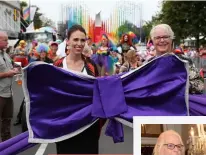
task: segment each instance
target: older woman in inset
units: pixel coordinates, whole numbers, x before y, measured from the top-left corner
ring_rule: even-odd
[[[174,33],[169,25],[165,24],[161,24],[154,27],[153,28],[150,33],[151,38],[153,42],[156,52],[156,56],[149,60],[150,62],[153,58],[158,57],[166,53],[172,53],[172,44],[174,37]],[[200,75],[198,70],[194,65],[194,64],[191,59],[183,54],[178,54],[177,56],[182,60],[187,61],[189,64],[189,80],[190,86],[189,90],[190,94],[202,94],[204,90],[204,80]]]
[[[184,155],[185,153],[185,149],[181,136],[176,132],[172,130],[167,130],[169,131],[166,131],[162,133],[161,134],[158,139],[153,152],[154,155]]]

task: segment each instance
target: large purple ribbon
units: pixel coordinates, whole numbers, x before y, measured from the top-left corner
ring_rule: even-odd
[[[23,89],[29,92],[25,94],[30,111],[29,111],[29,122],[27,122],[29,127],[30,141],[33,142],[46,142],[50,143],[63,140],[72,137],[79,133],[81,128],[91,124],[99,118],[107,118],[112,119],[110,127],[120,126],[113,123],[115,118],[125,119],[128,123],[132,123],[133,116],[186,116],[188,111],[187,110],[185,92],[186,92],[187,74],[185,64],[175,57],[170,55],[159,58],[144,66],[140,69],[123,76],[118,75],[106,77],[101,77],[96,79],[85,77],[81,74],[75,74],[47,64],[33,64],[25,70],[26,83],[24,83],[25,89]],[[106,133],[113,136],[115,142],[123,136],[109,132],[109,128]],[[168,75],[168,70],[170,71]]]

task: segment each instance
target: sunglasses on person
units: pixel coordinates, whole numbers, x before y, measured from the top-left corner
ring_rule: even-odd
[[[175,149],[175,147],[180,151],[182,151],[184,147],[184,145],[179,144],[177,145],[170,143],[166,144],[163,145],[168,147],[167,148],[171,150]]]

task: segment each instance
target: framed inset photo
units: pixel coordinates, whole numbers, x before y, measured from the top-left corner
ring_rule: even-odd
[[[161,154],[161,150],[167,151],[162,153],[168,153],[174,149],[178,149],[181,153],[186,155],[195,154],[199,152],[204,152],[206,155],[206,121],[205,116],[150,116],[134,116],[133,119],[133,155],[152,155],[153,153],[157,154]],[[157,144],[157,146],[164,145],[159,149],[154,149]],[[160,137],[162,139],[158,139],[161,134],[165,135]]]

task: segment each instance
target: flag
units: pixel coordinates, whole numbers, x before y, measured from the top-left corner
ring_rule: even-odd
[[[23,13],[23,19],[26,20],[30,20],[30,7],[28,5],[27,7],[23,7],[23,11],[22,9]]]
[[[34,22],[33,22],[26,28],[26,32],[30,31],[34,31],[35,30],[34,27]]]
[[[32,6],[30,8],[30,20],[33,21],[37,8],[38,7]]]
[[[155,59],[141,67],[125,74],[113,76],[95,78],[79,73],[68,72],[51,65],[41,62],[35,62],[23,69],[23,87],[26,99],[29,132],[23,133],[4,142],[0,143],[0,154],[17,154],[35,145],[27,142],[42,143],[51,143],[72,137],[82,132],[99,118],[106,118],[110,119],[106,132],[107,135],[112,136],[115,142],[123,141],[123,129],[121,123],[132,127],[133,120],[133,116],[187,116],[188,114],[194,116],[206,116],[206,95],[188,95],[188,84],[187,65],[172,54],[167,54]],[[49,110],[49,112],[44,112]]]
[[[95,20],[95,27],[102,27],[101,13],[101,10],[97,15],[96,13]]]

